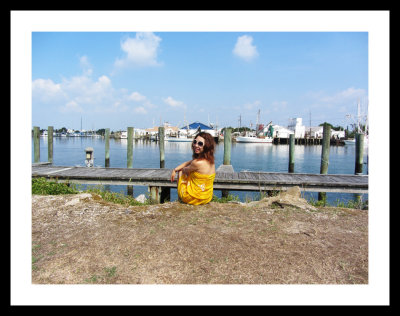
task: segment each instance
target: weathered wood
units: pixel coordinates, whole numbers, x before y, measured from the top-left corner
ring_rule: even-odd
[[[127,130],[127,152],[127,168],[132,168],[133,166],[133,140],[134,128],[132,127],[128,127]]]
[[[329,127],[331,126],[326,123],[324,123],[323,128],[323,139],[322,148],[321,159],[320,174],[327,174],[328,172],[329,161],[330,141],[331,128]],[[325,192],[319,192],[318,196],[318,200],[325,200],[326,196]]]
[[[289,145],[289,161],[288,172],[290,173],[294,173],[294,159],[295,143],[295,139],[294,134],[290,134]]]
[[[40,138],[39,140],[40,134],[40,128],[36,126],[32,129],[34,130],[33,134],[34,152],[34,162],[37,163],[40,161]]]
[[[53,126],[49,126],[48,129],[48,162],[53,163]]]
[[[325,123],[324,122],[323,131],[323,141],[322,145],[321,162],[320,173],[323,174],[327,174],[328,170],[329,161],[330,141],[330,133],[331,129],[329,124]]]
[[[107,128],[105,130],[105,167],[109,167],[110,165],[110,154],[109,149],[110,151],[110,145],[109,141],[110,137],[110,130],[111,129]]]
[[[134,128],[132,127],[128,127],[127,130],[127,168],[132,168],[133,166],[133,144],[134,132]],[[128,185],[127,188],[127,195],[132,196],[133,196],[133,187],[132,185]]]
[[[286,173],[260,172],[240,171],[242,172],[221,173],[217,172],[214,182],[214,189],[219,190],[251,191],[268,190],[286,190],[291,187],[298,186],[304,191],[327,192],[368,193],[368,175],[337,175]],[[140,185],[152,187],[173,188],[178,187],[176,182],[170,183],[170,176],[172,169],[167,169],[105,168],[94,167],[94,168],[32,164],[32,177],[44,177],[49,180],[56,179],[60,182],[78,183],[85,184],[120,185]]]
[[[362,174],[363,170],[363,162],[364,142],[364,134],[358,133],[357,132],[355,139],[356,139],[356,143],[355,162],[355,174]]]
[[[231,133],[232,129],[230,128],[225,128],[224,133],[224,149],[223,164],[226,165],[230,165],[231,163],[231,144],[232,142],[231,137]]]
[[[160,127],[158,128],[159,142],[160,162],[160,168],[164,168],[165,166],[165,131],[164,127]]]

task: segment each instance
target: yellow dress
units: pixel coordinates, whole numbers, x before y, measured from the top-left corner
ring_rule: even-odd
[[[189,204],[196,205],[206,204],[210,202],[212,198],[213,194],[213,184],[215,176],[215,173],[211,175],[202,174],[197,172],[191,172],[188,176],[184,174],[179,178],[178,185],[178,195],[182,202]]]

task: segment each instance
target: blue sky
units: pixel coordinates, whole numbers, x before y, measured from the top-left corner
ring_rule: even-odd
[[[346,115],[356,115],[358,99],[366,110],[368,95],[368,32],[151,32],[112,32],[32,32],[32,125],[44,128],[51,125],[57,128],[65,127],[80,129],[81,117],[83,129],[109,128],[119,130],[130,126],[145,128],[167,121],[173,125],[183,125],[185,120],[190,123],[196,121],[217,123],[221,126],[238,126],[240,115],[242,127],[256,124],[258,109],[261,123],[272,122],[286,127],[290,118],[302,117],[304,125],[308,126],[311,118],[311,124],[315,126],[325,121],[345,127],[352,122]]]

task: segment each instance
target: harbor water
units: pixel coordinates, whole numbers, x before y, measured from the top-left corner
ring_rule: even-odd
[[[288,172],[289,154],[289,145],[280,144],[280,145],[260,143],[237,143],[233,142],[231,150],[231,164],[235,172],[244,171]],[[91,146],[94,150],[94,167],[105,167],[105,138],[87,137],[53,137],[53,165],[60,166],[85,166],[85,148]],[[355,162],[355,145],[346,145],[344,146],[330,146],[328,174],[354,174]],[[295,145],[295,173],[306,173],[319,174],[321,159],[322,145]],[[159,146],[157,142],[151,141],[135,140],[133,146],[133,168],[160,168]],[[165,168],[174,168],[183,162],[192,159],[191,142],[165,142]],[[117,139],[111,138],[109,151],[110,161],[110,167],[127,167],[127,139]],[[326,193],[328,204],[333,204],[338,200],[345,203],[350,200],[355,200],[359,194],[343,193],[328,193]],[[241,201],[255,200],[259,198],[260,192],[229,191],[233,195],[238,196]],[[40,161],[45,163],[48,159],[48,141],[47,137],[40,137]],[[222,141],[216,146],[215,159],[216,169],[223,163],[224,145]],[[127,186],[105,186],[106,190],[127,194]],[[133,193],[135,197],[141,194],[148,195],[148,188],[143,186],[134,186]],[[318,200],[318,192],[303,192],[303,198]],[[365,149],[364,158],[363,174],[368,174],[368,155]],[[177,199],[177,189],[171,189],[171,202]],[[362,201],[368,200],[368,194],[361,194]],[[221,191],[215,190],[214,195],[221,198]],[[32,163],[34,160],[33,140],[32,142]],[[87,187],[82,185],[82,190]]]

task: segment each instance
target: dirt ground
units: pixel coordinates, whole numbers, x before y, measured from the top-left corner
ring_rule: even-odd
[[[179,202],[142,206],[124,206],[103,201],[99,196],[92,194],[46,196],[32,195],[32,284],[368,284],[368,211],[337,208],[315,208],[299,197],[298,192],[293,191],[250,203],[212,203],[201,206],[190,206]]]

